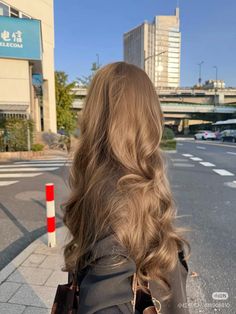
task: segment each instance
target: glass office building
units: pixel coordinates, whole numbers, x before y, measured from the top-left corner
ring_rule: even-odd
[[[145,70],[154,84],[156,88],[178,88],[180,84],[180,66],[181,44],[180,19],[179,16],[179,8],[177,8],[174,16],[155,16],[153,23],[146,22],[124,34],[124,60],[129,63],[135,64]]]

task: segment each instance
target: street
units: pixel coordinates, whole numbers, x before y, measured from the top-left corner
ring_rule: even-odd
[[[60,204],[64,201],[68,191],[66,182],[68,176],[69,162],[66,157],[51,156],[50,158],[38,160],[18,161],[11,163],[0,163],[0,235],[1,239],[0,244],[1,257],[0,262],[0,270],[7,264],[28,245],[42,234],[46,232],[45,188],[45,183],[55,183],[55,194],[56,218],[57,226],[61,226],[61,213]]]
[[[169,175],[174,193],[179,213],[177,214],[185,216],[181,218],[180,225],[193,229],[188,235],[192,250],[189,263],[190,267],[190,271],[196,272],[199,276],[191,279],[196,281],[200,288],[199,303],[202,303],[202,313],[206,314],[210,313],[214,313],[215,304],[223,306],[219,313],[235,313],[236,301],[235,297],[236,246],[236,235],[235,231],[236,219],[235,213],[236,207],[236,146],[229,143],[222,144],[200,141],[178,141],[177,148],[177,153],[172,154],[168,154],[169,166]],[[212,297],[212,292],[227,292],[229,296],[227,300],[221,301],[214,300]],[[193,291],[194,300],[195,304],[192,305],[192,313],[198,313],[198,299]]]
[[[196,272],[197,276],[191,279],[199,287],[198,296],[194,290],[189,292],[193,302],[191,313],[199,313],[198,308],[202,307],[204,314],[213,313],[214,305],[221,304],[223,308],[219,313],[235,313],[236,302],[235,297],[236,243],[235,227],[236,223],[235,213],[236,205],[236,145],[190,140],[179,140],[177,144],[177,152],[166,154],[168,162],[168,173],[176,202],[180,219],[179,224],[192,230],[188,235],[192,250],[189,264],[190,272]],[[45,226],[46,219],[44,185],[52,181],[55,185],[56,217],[58,226],[62,225],[60,205],[68,194],[67,180],[70,161],[61,157],[53,156],[49,159],[33,160],[8,163],[1,163],[0,168],[1,202],[0,219],[1,253],[0,270],[30,243],[46,231]],[[229,296],[226,301],[217,301],[212,298],[212,292],[227,292]]]

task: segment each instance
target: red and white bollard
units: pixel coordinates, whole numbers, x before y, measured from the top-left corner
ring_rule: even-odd
[[[56,245],[56,232],[55,213],[55,209],[54,190],[54,185],[53,183],[49,183],[45,185],[46,199],[46,204],[47,222],[48,242],[48,246],[51,247],[55,247]]]

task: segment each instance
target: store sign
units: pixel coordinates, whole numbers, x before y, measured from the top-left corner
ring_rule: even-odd
[[[0,58],[12,58],[16,59],[37,60],[41,60],[42,58],[41,28],[41,24],[39,20],[29,19],[23,19],[10,17],[0,16]]]

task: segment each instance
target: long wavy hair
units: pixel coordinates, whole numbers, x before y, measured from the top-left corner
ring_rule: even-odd
[[[73,271],[77,261],[81,269],[86,263],[86,259],[97,241],[112,232],[136,263],[137,276],[140,287],[146,292],[144,282],[150,279],[157,280],[170,292],[170,287],[166,278],[166,274],[175,268],[178,257],[177,252],[186,245],[190,248],[188,243],[183,236],[183,229],[178,228],[174,225],[177,210],[167,177],[165,159],[160,147],[164,126],[164,118],[156,91],[147,74],[136,66],[123,62],[117,62],[105,66],[97,71],[90,85],[82,113],[78,146],[75,152],[69,178],[71,193],[68,199],[64,204],[64,214],[63,221],[68,228],[72,237],[70,241],[64,248],[65,270]]]

